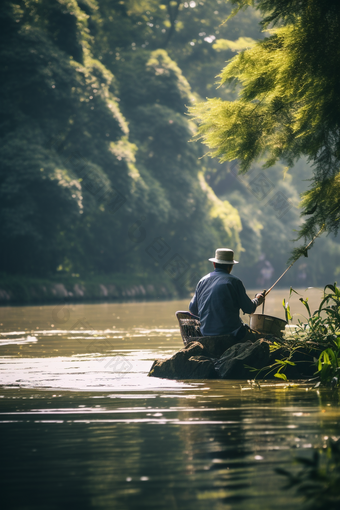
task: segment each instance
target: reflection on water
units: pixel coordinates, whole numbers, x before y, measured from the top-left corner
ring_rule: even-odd
[[[339,436],[339,407],[334,399],[303,386],[287,388],[284,384],[265,384],[260,388],[251,387],[246,381],[171,381],[146,377],[154,358],[168,357],[182,345],[173,312],[187,308],[187,302],[179,302],[79,305],[48,307],[4,308],[0,310],[0,361],[1,365],[0,416],[2,502],[3,508],[18,509],[102,508],[107,509],[232,509],[282,509],[293,505],[297,509],[302,501],[293,491],[282,490],[285,482],[275,472],[275,467],[291,467],[291,461],[297,454],[310,457],[313,446],[322,446],[329,436]],[[272,301],[266,304],[266,313],[282,316],[274,301],[282,302],[282,294],[273,294]]]

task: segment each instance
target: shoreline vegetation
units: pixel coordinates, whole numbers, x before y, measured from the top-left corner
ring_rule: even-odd
[[[315,372],[311,381],[315,382],[315,387],[322,385],[334,389],[339,387],[340,369],[340,290],[336,283],[324,286],[324,293],[318,308],[312,313],[307,298],[299,297],[300,302],[304,305],[308,315],[307,322],[298,321],[297,327],[290,333],[285,335],[281,341],[273,343],[270,350],[274,353],[284,348],[288,354],[282,359],[276,360],[272,366],[263,368],[263,370],[277,371],[274,376],[280,379],[289,380],[285,373],[300,363],[306,363],[307,358],[312,356],[315,367]],[[283,300],[287,324],[292,320],[289,303]],[[298,294],[292,287],[289,294]]]
[[[95,276],[84,279],[74,276],[67,275],[48,279],[22,276],[0,275],[0,306],[17,305],[32,305],[51,304],[62,301],[81,303],[85,302],[118,301],[184,298],[188,296],[186,289],[178,290],[170,279],[165,277],[152,279],[148,276],[113,274],[114,275]]]

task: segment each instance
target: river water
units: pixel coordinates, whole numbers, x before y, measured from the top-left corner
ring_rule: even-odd
[[[314,447],[324,446],[329,436],[338,437],[340,411],[337,403],[327,391],[317,391],[305,385],[289,385],[273,382],[252,386],[246,381],[173,381],[146,377],[154,358],[167,358],[183,346],[174,315],[175,311],[187,309],[187,301],[141,303],[66,305],[35,307],[9,307],[0,309],[0,376],[1,508],[14,510],[79,509],[155,509],[159,510],[282,509],[292,506],[299,508],[303,499],[293,491],[285,489],[285,481],[274,468],[296,469],[294,460],[298,455],[311,458]],[[265,313],[283,317],[282,298],[289,298],[287,291],[273,291],[267,298]],[[316,308],[321,292],[316,289],[302,293],[309,296],[312,309]],[[291,305],[296,320],[302,312],[298,298],[294,294]]]

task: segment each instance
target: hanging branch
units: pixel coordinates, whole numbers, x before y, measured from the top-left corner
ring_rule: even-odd
[[[308,249],[310,249],[316,238],[320,236],[324,230],[325,229],[325,225],[323,225],[319,231],[308,244],[304,247],[297,248],[294,252],[295,256],[292,257],[293,260],[289,266],[277,280],[265,293],[266,297],[269,293],[281,279],[288,271],[303,254],[306,258],[308,255]]]

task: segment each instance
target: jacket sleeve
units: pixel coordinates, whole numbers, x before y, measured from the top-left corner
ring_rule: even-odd
[[[197,316],[198,316],[198,309],[197,296],[196,291],[189,305],[189,311],[193,314]]]
[[[257,297],[252,300],[251,300],[246,293],[245,287],[241,281],[239,281],[238,284],[238,290],[237,288],[238,293],[239,305],[243,312],[246,313],[250,314],[254,313],[259,303]]]

